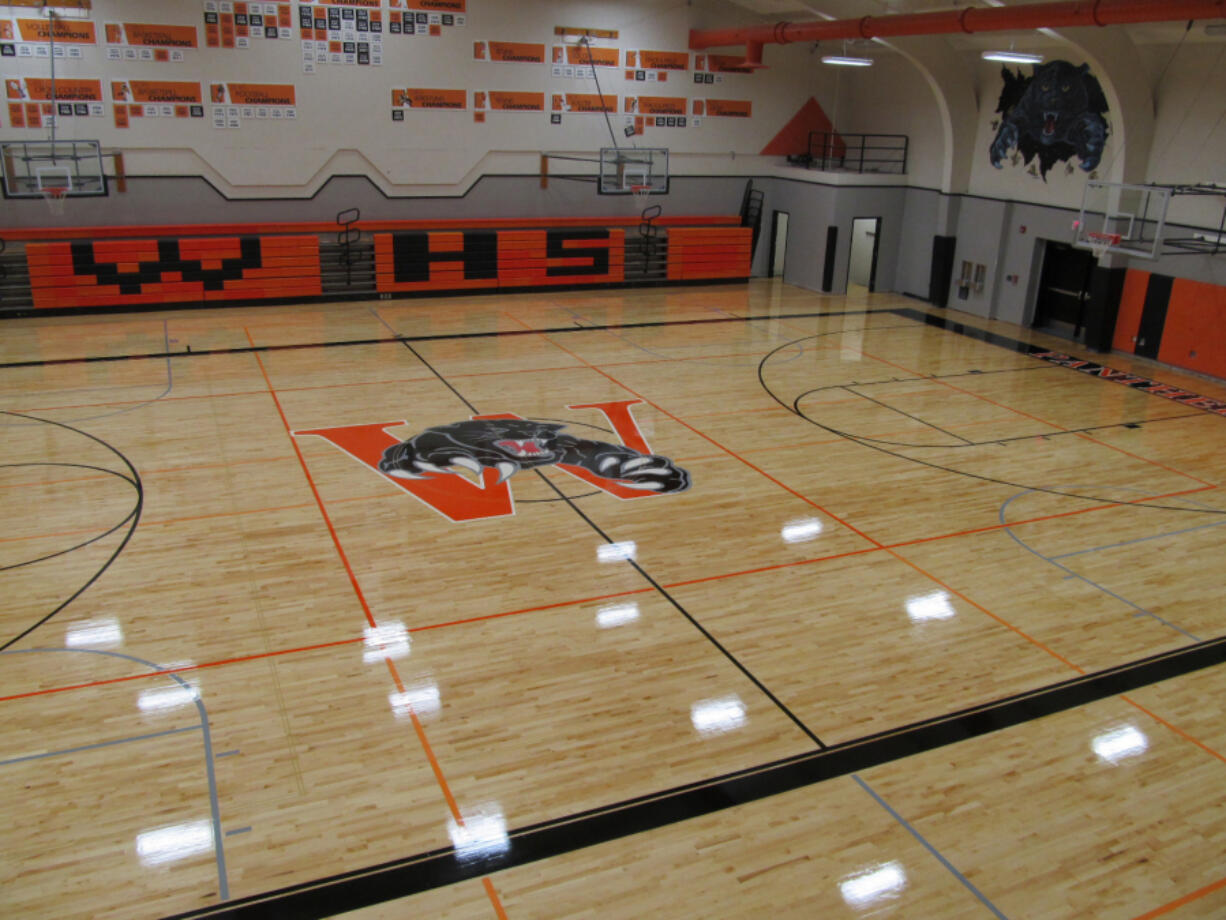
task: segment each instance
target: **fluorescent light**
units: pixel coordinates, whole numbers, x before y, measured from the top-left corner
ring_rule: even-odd
[[[1044,59],[1044,55],[1011,51],[984,51],[981,56],[984,60],[1023,64],[1034,64],[1041,63]]]
[[[821,534],[823,529],[822,521],[815,518],[805,518],[791,521],[784,525],[781,531],[782,539],[788,543],[794,543],[811,541]]]
[[[598,561],[604,563],[636,559],[636,545],[634,541],[625,541],[599,545],[597,549]]]
[[[700,701],[691,706],[691,720],[694,727],[699,733],[705,735],[722,734],[742,727],[746,720],[746,710],[744,704],[737,695],[733,694],[724,697]]]
[[[1100,759],[1108,763],[1115,764],[1124,759],[1144,752],[1148,747],[1148,739],[1142,732],[1132,725],[1128,724],[1114,730],[1103,733],[1093,738],[1091,744],[1093,750]]]
[[[851,907],[860,909],[882,899],[894,897],[907,885],[907,877],[901,864],[896,861],[890,861],[853,876],[846,878],[839,883],[840,892],[845,902]]]
[[[208,821],[202,820],[194,822],[164,827],[143,832],[137,835],[136,847],[141,863],[148,866],[159,865],[190,857],[211,849],[214,844],[212,827]]]
[[[424,680],[407,687],[403,692],[392,692],[388,698],[394,715],[399,718],[410,718],[414,713],[420,717],[438,713],[441,704],[439,687],[431,680]]]
[[[941,591],[936,591],[929,594],[908,598],[905,603],[908,616],[914,622],[949,619],[956,615],[956,611],[952,605],[948,593]]]
[[[618,627],[638,620],[640,616],[638,604],[632,603],[604,606],[597,611],[596,620],[597,625],[603,629]]]
[[[828,55],[821,58],[822,63],[832,65],[844,66],[865,67],[874,65],[874,60],[870,58],[852,57],[846,56]]]
[[[453,820],[449,822],[448,831],[455,849],[457,859],[464,863],[499,856],[508,851],[511,845],[507,831],[505,818],[499,811],[487,814],[478,814],[465,817],[463,826]]]
[[[393,621],[377,626],[365,627],[364,635],[363,661],[368,664],[389,659],[399,659],[409,655],[411,646],[411,638],[404,624],[398,621]]]

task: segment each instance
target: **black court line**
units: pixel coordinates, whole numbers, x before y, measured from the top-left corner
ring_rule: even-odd
[[[210,907],[177,914],[167,920],[193,920],[197,918],[287,918],[314,920],[469,880],[736,807],[978,737],[1226,663],[1226,637],[1220,637],[984,704],[808,753],[509,831],[505,840],[488,841],[470,850],[442,848]]]
[[[955,433],[946,430],[919,417],[893,406],[856,391],[849,385],[845,385],[838,388],[864,400],[896,413],[938,432],[950,438],[960,441],[965,445],[972,445],[971,441]]]
[[[213,349],[191,350],[189,346],[182,351],[89,356],[0,363],[0,369],[75,364],[242,354],[386,344],[524,336],[627,329],[755,322],[788,319],[835,317],[852,315],[887,314],[897,311],[885,310],[854,310],[837,312],[808,312],[788,314],[736,316],[683,320],[650,321],[582,326],[547,327],[536,329],[498,330],[485,332],[449,333],[409,336],[399,335],[373,338],[276,345],[244,346]]]
[[[826,747],[819,737],[754,674],[704,627],[655,579],[633,559],[626,559],[631,567],[653,588],[679,612],[734,666],[813,742],[821,749]],[[608,544],[613,546],[616,542],[567,496],[539,469],[534,469],[535,474],[548,486],[597,534]],[[447,380],[445,376],[406,342],[405,346],[421,364],[441,382],[476,416],[481,412]]]

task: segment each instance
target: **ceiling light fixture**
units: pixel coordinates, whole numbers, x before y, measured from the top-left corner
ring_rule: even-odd
[[[1040,64],[1044,59],[1044,55],[1011,51],[984,51],[981,56],[984,60],[1023,64]]]
[[[821,58],[822,63],[830,65],[844,66],[865,67],[874,65],[874,60],[870,58],[855,57],[836,55],[826,55]]]

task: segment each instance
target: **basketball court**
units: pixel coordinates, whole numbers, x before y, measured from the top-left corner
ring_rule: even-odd
[[[1226,548],[1226,385],[1128,356],[1067,355],[1058,340],[890,295],[837,298],[762,279],[750,284],[9,320],[3,346],[5,519],[0,687],[8,809],[3,836],[3,913],[65,917],[572,917],[601,916],[1210,917],[1226,912],[1226,806],[1209,794],[1226,758],[1220,556]],[[473,439],[478,428],[522,460],[499,468]],[[380,470],[385,450],[407,441],[416,453],[399,468]],[[540,446],[565,435],[570,452],[548,463]],[[454,457],[425,451],[449,430]]]

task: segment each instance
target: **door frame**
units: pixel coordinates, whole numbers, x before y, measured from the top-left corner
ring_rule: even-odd
[[[782,214],[788,217],[788,228],[790,232],[790,212],[773,208],[771,229],[769,254],[767,266],[767,277],[775,277],[774,269],[779,215]],[[786,271],[786,236],[785,243],[784,264],[780,273],[781,278]]]
[[[849,233],[850,239],[848,251],[846,282],[845,286],[852,283],[850,277],[853,251],[855,247],[856,236],[855,231],[855,223],[859,220],[871,220],[875,222],[868,289],[870,293],[875,292],[882,224],[883,218],[879,216],[861,216],[853,217]]]

